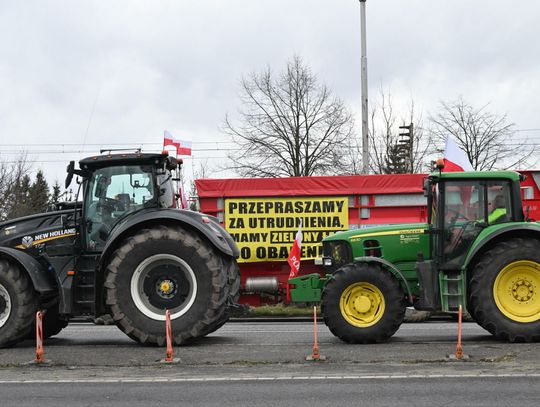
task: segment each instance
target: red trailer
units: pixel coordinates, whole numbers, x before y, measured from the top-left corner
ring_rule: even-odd
[[[518,170],[521,174],[526,176],[525,180],[521,182],[521,186],[523,206],[526,217],[533,221],[540,221],[540,170]]]
[[[341,230],[399,223],[425,222],[427,217],[426,204],[422,188],[424,175],[420,174],[393,175],[341,176],[243,179],[201,179],[196,181],[200,211],[218,217],[228,231],[235,239],[241,251],[239,262],[242,276],[242,294],[240,302],[257,305],[282,301],[290,269],[286,260],[301,222],[303,236],[301,274],[322,272],[322,268],[314,263],[314,259],[321,256],[319,243],[324,237]]]

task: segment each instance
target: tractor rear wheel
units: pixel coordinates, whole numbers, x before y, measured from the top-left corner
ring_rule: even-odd
[[[7,347],[12,346],[18,342],[24,340],[30,331],[37,309],[37,297],[28,276],[17,266],[5,260],[0,260],[0,347]]]
[[[325,323],[333,334],[348,343],[378,343],[388,340],[397,330],[403,321],[406,307],[404,293],[398,282],[390,272],[375,264],[357,263],[345,265],[336,271],[323,290],[321,307]]]
[[[165,331],[165,311],[170,310],[174,344],[178,345],[186,343],[202,335],[223,313],[226,305],[227,285],[227,273],[223,266],[222,258],[215,252],[211,245],[192,232],[178,227],[157,226],[151,229],[143,230],[134,236],[127,238],[113,255],[108,267],[105,285],[106,291],[106,303],[113,319],[119,328],[133,339],[141,343],[162,345],[166,342]]]
[[[237,303],[240,296],[240,283],[241,285],[240,273],[238,265],[236,261],[227,261],[226,263],[228,279],[227,289],[228,293],[227,298],[227,305],[231,305]],[[229,320],[230,316],[230,311],[225,308],[223,314],[211,325],[203,332],[201,336],[204,336],[216,331],[220,328]]]
[[[512,342],[527,342],[540,341],[540,242],[534,239],[525,239],[515,238],[505,242],[501,242],[485,253],[474,269],[470,284],[470,306],[471,312],[478,324],[498,338]]]

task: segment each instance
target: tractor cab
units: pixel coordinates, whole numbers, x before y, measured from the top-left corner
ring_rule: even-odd
[[[149,154],[136,153],[128,154],[101,155],[87,158],[80,161],[80,170],[75,170],[73,164],[68,165],[68,175],[66,181],[67,186],[74,174],[82,176],[83,180],[82,186],[84,195],[81,228],[81,242],[85,250],[91,252],[99,252],[103,250],[112,229],[120,222],[132,214],[144,209],[159,208],[171,208],[176,207],[176,197],[173,188],[171,170],[176,169],[178,165],[175,159],[165,154]]]
[[[463,265],[470,248],[484,229],[496,224],[523,221],[523,213],[520,196],[519,174],[512,172],[477,172],[457,173],[441,173],[428,177],[424,187],[428,200],[429,213],[428,217],[432,257],[440,270],[459,270]]]

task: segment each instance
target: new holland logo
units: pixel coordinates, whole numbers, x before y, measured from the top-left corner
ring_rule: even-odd
[[[30,236],[24,236],[22,240],[22,245],[27,248],[32,246],[33,244],[33,238]]]

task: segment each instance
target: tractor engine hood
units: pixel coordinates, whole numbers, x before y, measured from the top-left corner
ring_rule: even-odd
[[[413,223],[409,224],[390,225],[339,232],[323,240],[323,265],[329,266],[335,269],[362,258],[371,257],[377,257],[382,258],[394,264],[404,262],[415,262],[420,251],[425,257],[429,257],[429,234],[425,233],[428,228],[428,223]]]

